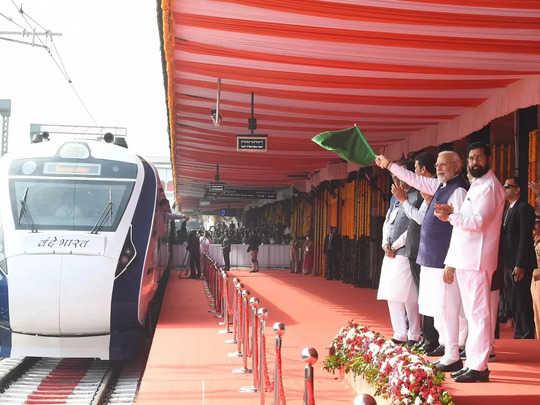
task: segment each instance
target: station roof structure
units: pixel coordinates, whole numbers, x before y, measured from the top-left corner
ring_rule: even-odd
[[[338,159],[310,141],[319,132],[358,125],[375,149],[395,157],[407,152],[461,138],[481,128],[497,117],[540,102],[540,1],[536,0],[297,0],[157,0],[162,12],[163,56],[170,124],[171,148],[177,191],[183,205],[196,204],[204,185],[214,179],[216,163],[220,165],[221,180],[230,185],[284,187]],[[257,133],[268,134],[268,151],[259,153],[237,152],[235,135],[247,133],[251,93],[253,91]],[[214,127],[209,110],[216,108],[217,79],[221,79],[220,113],[222,117],[221,127]]]

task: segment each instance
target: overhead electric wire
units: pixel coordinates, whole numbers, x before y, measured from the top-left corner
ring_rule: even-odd
[[[32,25],[29,20],[50,35],[45,36],[50,38],[50,43],[52,44],[52,48],[45,44],[38,35],[37,38],[41,45],[19,41],[12,41],[15,42],[21,42],[25,44],[37,46],[45,48],[48,54],[71,88],[79,102],[94,124],[97,125],[97,123],[77,89],[76,89],[70,76],[68,73],[61,56],[56,46],[50,31],[25,12],[22,8],[22,3],[20,7],[18,7],[14,0],[11,0],[11,2],[23,19],[31,32],[35,32],[35,26]],[[26,29],[19,25],[22,29],[26,31]],[[1,39],[10,40],[5,38],[0,38]],[[53,50],[56,55],[53,55]]]
[[[0,40],[3,40],[8,42],[12,42],[25,45],[36,47],[36,46],[39,47],[47,49],[47,46],[42,45],[24,41],[18,40],[11,38],[1,37],[0,35]]]
[[[6,15],[1,12],[0,11],[0,16],[1,16],[7,20],[14,24],[25,31],[26,31],[26,28],[21,25],[14,20],[10,17]]]

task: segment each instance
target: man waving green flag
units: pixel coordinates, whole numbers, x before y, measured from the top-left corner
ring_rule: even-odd
[[[324,149],[334,152],[342,158],[349,161],[362,165],[372,165],[376,156],[373,150],[358,127],[356,125],[350,128],[338,131],[327,131],[319,134],[312,138],[312,141],[316,143]]]

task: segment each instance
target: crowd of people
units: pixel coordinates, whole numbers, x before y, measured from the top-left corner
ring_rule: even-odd
[[[382,247],[384,255],[378,292],[378,299],[387,301],[395,343],[421,346],[429,355],[441,357],[434,365],[443,372],[449,372],[456,382],[490,381],[488,363],[495,358],[494,341],[500,317],[499,310],[514,321],[514,338],[535,338],[532,295],[540,278],[535,251],[540,252],[540,222],[535,226],[534,210],[527,202],[520,199],[521,189],[517,178],[507,178],[503,186],[490,168],[490,148],[480,143],[472,143],[467,150],[467,179],[462,174],[462,160],[458,153],[451,151],[440,152],[436,158],[428,153],[420,153],[414,160],[414,171],[381,155],[377,156],[375,163],[381,168],[389,170],[393,179],[392,196],[383,227]],[[537,229],[533,240],[533,227]]]
[[[228,224],[221,222],[209,228],[210,235],[214,243],[221,243],[226,238],[230,239],[233,244],[247,244],[251,236],[255,233],[262,243],[267,244],[289,244],[291,239],[290,230],[287,226],[280,224],[272,224],[250,227],[241,225],[237,226],[234,222]]]
[[[224,263],[224,270],[229,272],[230,266],[230,254],[232,244],[246,244],[252,265],[251,272],[259,272],[258,253],[261,244],[289,244],[291,239],[290,230],[286,225],[272,225],[253,227],[253,228],[238,226],[233,222],[229,224],[222,222],[210,227],[208,231],[202,230],[187,230],[187,223],[190,217],[186,217],[181,224],[176,236],[177,243],[181,244],[186,243],[187,257],[189,257],[189,278],[202,278],[201,267],[204,267],[210,244],[220,244],[222,248]]]

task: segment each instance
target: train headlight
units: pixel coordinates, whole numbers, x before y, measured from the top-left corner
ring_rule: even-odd
[[[115,277],[118,277],[126,271],[135,258],[137,253],[133,242],[132,235],[132,226],[130,226],[121,252],[119,258],[115,274]]]
[[[0,224],[0,271],[6,275],[7,275],[7,262],[5,254],[4,235],[3,229],[1,223]]]

